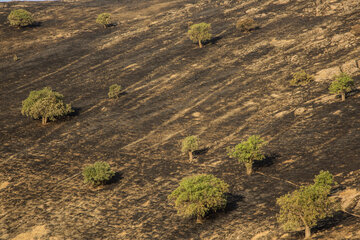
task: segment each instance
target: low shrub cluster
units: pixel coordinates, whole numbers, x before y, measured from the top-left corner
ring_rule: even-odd
[[[109,89],[108,96],[109,98],[113,98],[117,99],[119,96],[122,90],[122,87],[121,86],[117,84],[114,84],[110,86]]]
[[[308,74],[303,70],[293,73],[292,74],[292,79],[290,81],[290,85],[293,86],[304,86],[308,84],[314,80],[314,76]]]
[[[110,166],[109,164],[105,162],[99,161],[100,162],[96,162],[92,165],[86,166],[83,171],[84,181],[86,183],[88,183],[94,186],[97,186],[106,184],[111,178],[115,176],[115,172],[111,170]]]
[[[33,18],[31,13],[23,9],[19,9],[15,10],[12,10],[8,16],[8,20],[11,26],[18,27],[18,28],[23,27],[25,27],[33,24],[34,22]]]
[[[341,96],[342,101],[345,101],[346,95],[346,93],[350,92],[353,89],[354,85],[354,81],[351,76],[345,73],[341,73],[341,74],[335,76],[335,79],[331,84],[329,88],[329,92],[335,94],[340,94]]]
[[[185,217],[196,217],[198,222],[201,222],[201,218],[211,211],[215,211],[221,209],[225,207],[227,202],[226,198],[226,194],[229,190],[229,185],[212,175],[206,174],[202,174],[189,177],[183,178],[180,183],[179,187],[177,188],[168,196],[169,200],[174,201],[175,206],[179,214]]]

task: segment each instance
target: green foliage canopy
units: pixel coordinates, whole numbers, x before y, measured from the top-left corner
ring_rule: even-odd
[[[301,188],[278,198],[277,203],[280,207],[280,212],[278,215],[278,222],[283,225],[284,230],[296,230],[304,226],[309,232],[307,233],[310,234],[310,228],[316,225],[319,220],[331,215],[335,208],[334,202],[330,200],[329,195],[331,188],[335,183],[332,175],[327,171],[322,171],[314,178],[314,184],[300,187]]]
[[[12,10],[8,16],[8,20],[9,20],[11,26],[18,27],[24,27],[33,24],[33,18],[31,13],[23,9],[19,9],[15,10]]]
[[[329,88],[329,92],[335,94],[344,94],[347,92],[351,91],[353,86],[354,86],[354,80],[349,75],[345,73],[338,74],[340,75],[335,76],[335,79],[331,84]]]
[[[97,162],[96,162],[92,165],[86,166],[83,170],[84,182],[92,184],[94,186],[96,186],[104,184],[112,178],[115,174],[115,172],[111,170],[110,166],[108,163],[99,161]]]
[[[96,20],[96,23],[103,25],[105,27],[107,27],[110,23],[111,25],[111,15],[108,13],[102,13],[100,14],[99,14]]]
[[[117,84],[114,84],[109,87],[108,97],[111,98],[118,98],[118,97],[122,90],[122,87],[121,86]]]
[[[242,142],[238,144],[233,148],[228,148],[227,150],[228,152],[228,156],[232,158],[236,158],[239,162],[245,164],[245,165],[247,169],[247,174],[251,176],[251,172],[252,166],[255,160],[256,161],[263,160],[265,157],[263,153],[262,152],[262,148],[266,143],[261,137],[256,135],[251,135],[247,140]]]
[[[198,24],[193,24],[188,31],[188,35],[191,40],[195,43],[198,43],[200,48],[202,47],[202,42],[206,41],[211,39],[211,25],[203,22]]]
[[[63,95],[57,92],[53,91],[50,87],[46,87],[41,90],[31,91],[27,99],[22,102],[22,108],[21,112],[23,115],[31,117],[35,119],[42,118],[42,123],[45,125],[48,119],[54,121],[56,117],[62,116],[72,112],[71,105],[69,104],[64,104],[63,99]]]
[[[298,85],[304,86],[308,84],[314,80],[314,78],[313,76],[308,74],[303,70],[293,73],[292,74],[292,79],[290,81],[290,85],[293,86],[300,86]]]
[[[225,207],[227,202],[225,194],[229,192],[229,185],[212,175],[203,174],[184,178],[180,181],[180,186],[171,193],[168,197],[169,200],[173,200],[176,208],[179,214],[185,217],[190,217],[195,216],[199,219],[203,217],[210,211],[215,211],[221,209]]]
[[[189,136],[184,139],[183,138],[182,145],[182,152],[185,153],[190,151],[191,152],[195,151],[196,150],[199,148],[199,139],[198,137],[193,135],[194,136]]]

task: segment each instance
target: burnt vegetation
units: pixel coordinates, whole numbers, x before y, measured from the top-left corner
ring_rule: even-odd
[[[0,95],[0,165],[0,238],[71,239],[250,239],[254,237],[296,239],[312,236],[317,239],[335,239],[345,235],[350,239],[360,236],[357,204],[341,197],[344,190],[359,191],[360,96],[358,90],[360,75],[360,41],[357,27],[360,23],[359,6],[355,0],[337,1],[222,1],[113,1],[83,0],[74,2],[22,3],[0,3]],[[10,12],[21,8],[27,9],[15,15]],[[34,121],[21,115],[43,120]]]

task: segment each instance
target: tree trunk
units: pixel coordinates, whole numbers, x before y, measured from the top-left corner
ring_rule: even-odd
[[[46,125],[47,121],[47,117],[42,117],[42,125]]]
[[[192,151],[189,151],[189,161],[192,162],[193,160],[193,155]]]
[[[202,44],[200,39],[198,42],[199,43],[199,47],[202,48]]]
[[[203,222],[203,220],[201,216],[197,216],[196,223],[198,223],[202,224]]]
[[[341,97],[342,101],[345,101],[346,95],[345,97],[345,92],[341,92]]]
[[[305,225],[305,239],[309,239],[311,236],[311,230],[309,226],[307,225]]]
[[[303,216],[301,215],[298,216],[301,218],[301,219],[305,227],[305,239],[309,239],[311,236],[311,230],[307,223],[306,222]]]
[[[252,163],[245,163],[246,171],[246,172],[248,176],[252,175]]]

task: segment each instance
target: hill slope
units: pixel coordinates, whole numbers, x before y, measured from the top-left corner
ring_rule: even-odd
[[[333,194],[341,195],[343,189],[357,189],[359,184],[360,134],[360,95],[354,90],[344,103],[327,92],[332,75],[340,70],[352,73],[358,86],[360,71],[359,66],[360,40],[350,30],[353,25],[360,23],[360,5],[355,1],[333,1],[317,13],[312,3],[306,0],[195,1],[114,1],[99,1],[54,2],[44,3],[0,3],[0,77],[1,81],[0,122],[0,173],[0,239],[29,239],[36,236],[42,239],[252,239],[301,238],[301,232],[285,235],[276,222],[276,198],[297,188],[292,183],[299,185],[312,182],[313,176],[321,170],[329,170],[341,185]],[[167,200],[167,196],[177,185],[181,178],[196,173],[211,173],[225,180],[232,187],[227,209],[211,216],[202,224],[180,218]],[[76,110],[74,115],[44,126],[38,121],[27,119],[20,114],[21,103],[31,91],[49,86],[63,94]],[[255,169],[257,173],[249,178],[237,162],[227,157],[226,147],[234,145],[253,133],[260,135],[268,141],[266,162]],[[335,217],[321,224],[315,234],[316,239],[360,239],[359,218],[350,214],[338,213]],[[99,189],[92,189],[83,184],[81,173],[83,167],[98,160],[107,161],[119,173],[115,183]],[[186,37],[188,25],[199,22],[211,22],[214,38],[201,50]],[[15,8],[25,8],[34,13],[40,26],[13,30],[6,23],[7,14]],[[199,135],[205,153],[197,156],[197,162],[189,163],[185,155],[181,155],[179,142],[187,135]],[[290,73],[302,69],[316,76],[316,81],[305,87],[289,87]],[[235,22],[242,16],[253,16],[261,28],[246,34],[235,30]],[[95,24],[95,17],[102,12],[110,12],[118,26],[105,29]],[[116,101],[107,100],[108,87],[115,83],[122,85],[126,92]],[[14,54],[20,59],[15,63]]]

